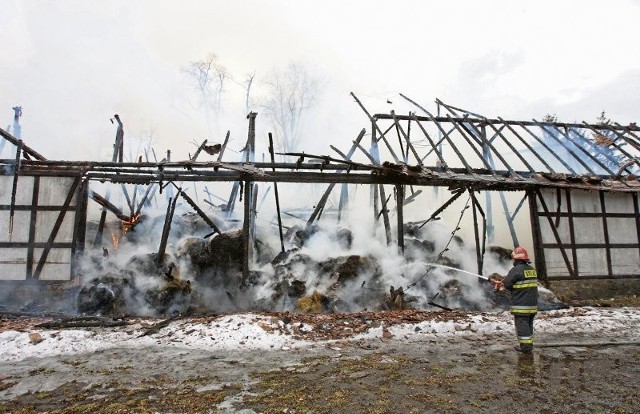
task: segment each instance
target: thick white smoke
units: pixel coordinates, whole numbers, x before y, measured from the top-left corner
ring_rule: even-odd
[[[276,211],[266,200],[261,207],[256,224],[256,236],[261,247],[254,252],[250,280],[243,280],[240,262],[227,262],[226,255],[233,255],[234,251],[211,251],[212,239],[217,237],[200,217],[195,214],[186,203],[178,202],[167,245],[167,257],[161,266],[142,268],[150,274],[129,274],[141,269],[132,265],[132,261],[151,257],[157,252],[164,223],[166,199],[158,194],[153,202],[160,207],[143,209],[144,216],[133,230],[120,239],[117,245],[103,245],[112,241],[111,236],[119,238],[112,220],[106,228],[102,246],[95,250],[88,248],[88,263],[100,262],[99,266],[83,266],[83,283],[94,283],[106,274],[123,274],[135,279],[136,295],[127,306],[131,313],[152,314],[157,311],[146,299],[144,292],[164,289],[173,278],[189,282],[198,299],[198,306],[209,311],[260,310],[295,311],[298,299],[318,292],[339,310],[353,311],[386,309],[385,301],[392,289],[404,289],[406,306],[426,310],[434,303],[450,308],[490,309],[493,305],[487,293],[484,278],[494,272],[505,274],[509,266],[490,253],[485,254],[484,275],[477,275],[475,245],[457,236],[456,224],[442,220],[429,222],[414,234],[405,235],[405,253],[400,252],[395,240],[387,245],[382,219],[375,218],[364,191],[353,191],[349,210],[342,211],[339,224],[336,215],[329,212],[311,227],[307,228],[304,221],[311,210],[303,211],[305,205],[312,205],[315,200],[283,200],[283,205],[294,210],[297,205],[296,217],[285,217],[286,235],[284,242],[288,256],[281,260],[274,260],[280,249],[276,218],[268,216]],[[224,222],[224,234],[233,234],[242,228],[242,208],[236,208],[236,214],[226,221],[226,214],[218,207],[207,206],[205,213],[216,222]],[[122,202],[120,194],[116,194],[114,203]],[[93,240],[94,234],[88,234],[87,240]],[[105,258],[103,247],[110,251]],[[396,223],[391,210],[391,222]],[[398,229],[392,228],[394,238]]]

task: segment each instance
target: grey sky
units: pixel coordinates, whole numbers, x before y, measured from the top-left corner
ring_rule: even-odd
[[[603,110],[621,124],[640,120],[640,53],[636,26],[640,18],[640,2],[627,0],[591,1],[383,1],[124,1],[68,1],[0,0],[0,127],[11,124],[13,105],[23,105],[23,139],[48,158],[109,159],[115,128],[108,120],[117,112],[123,119],[130,145],[152,132],[157,152],[172,148],[179,159],[195,149],[190,142],[208,137],[200,115],[184,101],[188,91],[180,68],[213,52],[237,79],[254,70],[259,77],[292,61],[304,62],[323,79],[322,97],[308,126],[311,149],[353,139],[360,128],[369,126],[362,112],[348,95],[353,90],[372,112],[407,111],[397,94],[401,92],[431,109],[435,98],[489,116],[524,119],[541,118],[547,113],[556,113],[561,121],[592,120]],[[220,134],[230,128],[237,149],[247,135],[241,87],[228,83],[224,116],[219,121]],[[266,120],[258,115],[258,124],[267,129]]]

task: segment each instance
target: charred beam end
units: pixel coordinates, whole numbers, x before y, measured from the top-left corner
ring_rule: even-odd
[[[112,212],[118,218],[125,221],[130,219],[130,217],[126,216],[122,211],[110,202],[105,198],[95,192],[91,192],[91,198],[99,204],[104,207],[108,210]]]

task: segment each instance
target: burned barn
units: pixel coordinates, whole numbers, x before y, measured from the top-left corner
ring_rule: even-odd
[[[435,114],[401,94],[416,109],[408,113],[371,114],[353,93],[366,125],[358,134],[328,146],[327,153],[276,152],[272,136],[256,137],[257,113],[249,113],[247,138],[240,160],[231,160],[226,151],[230,131],[221,142],[204,141],[188,160],[123,159],[124,128],[117,115],[113,158],[109,161],[50,161],[17,137],[0,128],[9,158],[2,159],[0,210],[0,282],[4,304],[24,297],[20,292],[50,286],[73,292],[78,312],[98,314],[173,314],[205,309],[209,311],[291,309],[310,312],[395,309],[408,307],[481,309],[501,304],[486,282],[489,274],[508,269],[510,249],[523,243],[529,246],[542,281],[551,287],[557,281],[640,280],[640,209],[639,204],[640,130],[636,125],[567,123],[545,120],[520,121],[490,118],[438,101]],[[268,153],[258,160],[256,141],[269,141]]]

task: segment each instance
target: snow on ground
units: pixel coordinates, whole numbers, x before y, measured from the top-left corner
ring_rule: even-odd
[[[204,322],[196,320],[183,319],[177,320],[153,335],[143,335],[147,329],[140,323],[116,328],[68,329],[61,330],[41,329],[8,330],[0,333],[0,357],[5,361],[18,361],[32,357],[44,358],[55,355],[69,355],[113,348],[133,348],[153,346],[167,346],[214,351],[237,351],[257,349],[293,349],[333,343],[332,339],[307,339],[299,333],[311,333],[318,328],[308,324],[296,324],[295,333],[291,324],[285,324],[280,318],[270,315],[248,313],[224,315]],[[592,342],[603,341],[640,341],[640,308],[596,308],[584,307],[538,313],[535,326],[538,335],[552,334],[570,338],[587,336]],[[352,341],[379,340],[383,338],[400,341],[420,339],[439,340],[458,337],[470,338],[504,334],[513,332],[512,316],[507,312],[491,313],[482,312],[449,319],[440,312],[439,317],[414,323],[402,323],[386,326],[383,322],[345,340]]]

